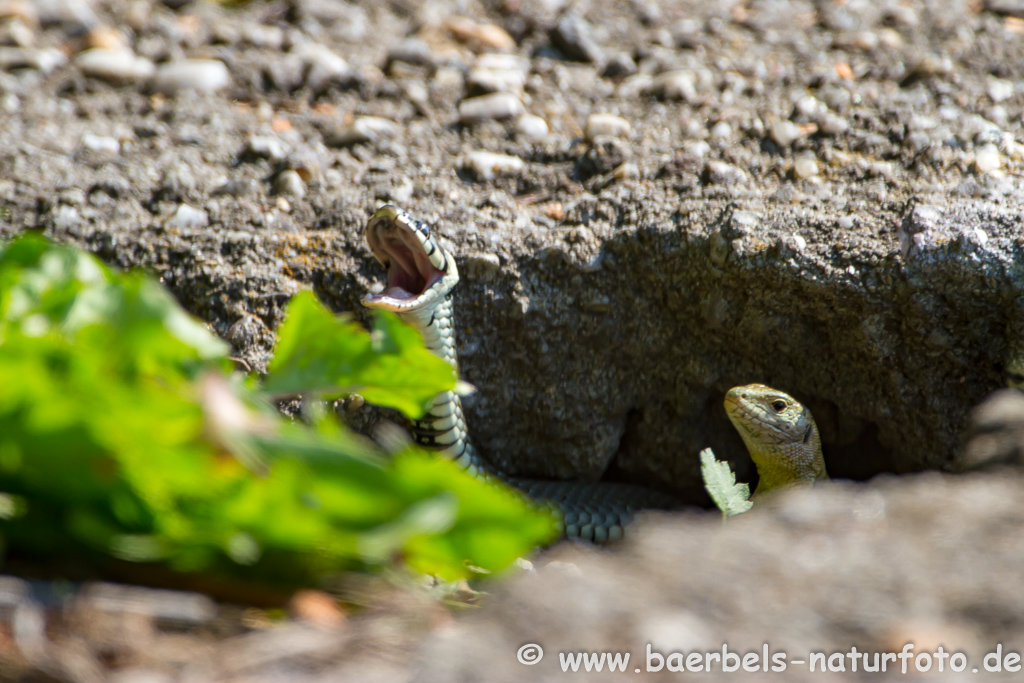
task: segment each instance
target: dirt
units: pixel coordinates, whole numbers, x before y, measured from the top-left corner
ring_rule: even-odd
[[[384,276],[360,237],[364,221],[381,202],[392,201],[431,223],[457,259],[464,280],[456,298],[461,372],[479,391],[465,402],[470,433],[482,452],[510,472],[534,477],[635,480],[706,505],[699,483],[697,452],[709,445],[749,482],[757,475],[722,410],[722,396],[732,385],[763,381],[795,395],[815,413],[832,477],[865,480],[882,473],[962,469],[961,437],[971,408],[1002,383],[1005,354],[1024,326],[1020,173],[1024,165],[1024,6],[1014,2],[579,2],[547,1],[338,3],[321,0],[233,3],[55,0],[0,3],[0,147],[0,236],[32,229],[85,247],[112,264],[156,271],[187,309],[209,323],[253,370],[264,368],[289,296],[310,286],[336,310],[362,313],[358,299]],[[725,583],[766,613],[796,598],[764,587],[785,573],[762,564],[801,553],[799,533],[761,546],[758,536],[788,522],[767,512],[725,532],[704,518],[661,522],[629,551],[585,559],[627,583],[645,580],[641,567],[666,575],[684,551],[708,578],[727,571],[743,548],[765,548]],[[885,533],[898,540],[932,528],[913,507],[944,502],[974,520],[950,531],[1012,579],[1021,563],[985,551],[986,528],[1019,509],[988,511],[979,501],[1021,496],[996,478],[970,481],[927,477],[850,490],[826,488],[813,499],[832,512],[864,495],[895,501]],[[886,596],[886,586],[913,585],[922,602],[906,614],[942,621],[950,607],[936,591],[989,591],[987,582],[943,584],[905,571],[900,556],[866,549],[865,580],[851,594]],[[526,68],[489,69],[483,87],[504,87],[551,130],[542,140],[525,135],[522,118],[461,123],[460,106],[480,89],[472,70],[492,48],[518,54]],[[156,66],[156,79],[137,74],[118,81],[87,75],[80,53],[89,46],[125,46]],[[655,584],[706,606],[714,633],[732,634],[749,615],[706,584]],[[191,77],[211,92],[169,92],[161,66],[186,57],[220,60],[230,81],[217,88],[215,73]],[[925,533],[915,563],[967,572],[937,531]],[[603,611],[605,589],[579,593],[601,614],[640,613],[659,600],[653,587]],[[842,585],[828,577],[805,605],[807,624],[842,621],[827,605]],[[514,156],[520,170],[473,170],[469,155],[477,150]],[[970,628],[1017,627],[1018,610],[980,612]],[[842,576],[850,558],[839,553],[817,560],[814,577]],[[600,135],[587,135],[588,116],[605,112],[624,118]],[[883,611],[877,623],[857,626],[873,644],[898,618]],[[525,624],[559,588],[553,578],[523,610]],[[381,117],[364,139],[351,143],[353,120]],[[513,586],[485,622],[534,589]],[[850,640],[845,627],[823,633],[821,643]],[[825,519],[813,536],[839,545]],[[458,669],[459,677],[482,681],[490,670]],[[526,636],[511,629],[494,636],[496,644]],[[589,620],[582,607],[566,624]]]

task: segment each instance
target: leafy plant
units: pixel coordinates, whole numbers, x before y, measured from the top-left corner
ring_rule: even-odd
[[[530,507],[516,492],[471,478],[454,465],[410,446],[390,459],[369,442],[325,417],[310,426],[288,422],[277,413],[257,381],[229,375],[228,347],[182,309],[160,285],[146,275],[117,273],[83,252],[28,235],[0,249],[0,531],[9,559],[65,562],[102,568],[113,560],[160,564],[176,571],[224,573],[298,584],[344,568],[386,565],[401,560],[416,569],[451,579],[499,569],[555,534],[550,514]],[[416,332],[391,316],[379,316],[371,334],[346,318],[333,317],[307,293],[291,301],[266,386],[275,392],[355,391],[414,416],[421,415],[427,398],[456,384],[451,369],[425,349]]]
[[[710,448],[705,448],[700,453],[702,478],[706,489],[717,506],[722,512],[724,518],[745,512],[753,506],[750,497],[749,486],[745,483],[737,483],[729,463],[717,459]]]

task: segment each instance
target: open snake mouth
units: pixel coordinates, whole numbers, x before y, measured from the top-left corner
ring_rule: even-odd
[[[387,281],[384,290],[377,294],[370,294],[364,300],[364,305],[392,310],[408,310],[417,308],[423,304],[427,294],[446,274],[445,270],[435,266],[427,251],[428,245],[436,250],[425,225],[413,219],[402,211],[390,205],[385,205],[376,212],[367,224],[366,237],[369,246],[376,259],[388,270]]]

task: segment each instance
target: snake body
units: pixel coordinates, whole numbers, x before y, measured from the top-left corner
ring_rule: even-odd
[[[469,439],[460,397],[454,390],[437,394],[423,418],[413,421],[412,434],[419,444],[439,451],[477,477],[498,479],[514,486],[533,499],[547,503],[561,513],[564,535],[602,542],[619,538],[635,512],[644,509],[669,509],[678,507],[678,501],[671,497],[636,485],[574,481],[539,481],[508,476],[483,459]],[[460,276],[454,259],[432,235],[428,224],[393,206],[384,205],[369,220],[364,233],[375,258],[389,271],[384,291],[364,297],[363,305],[392,311],[421,331],[426,347],[458,370],[452,296]],[[727,413],[745,440],[762,478],[757,493],[795,483],[825,478],[820,441],[809,411],[790,396],[759,384],[732,389],[726,399]]]
[[[417,443],[437,450],[476,476],[499,479],[517,488],[531,498],[552,505],[560,512],[565,535],[601,542],[619,538],[634,513],[642,509],[667,509],[679,506],[674,498],[642,487],[628,484],[533,480],[508,476],[483,459],[469,439],[460,397],[454,390],[436,395],[422,419],[413,421],[412,434]],[[365,231],[367,242],[376,259],[388,270],[387,284],[381,293],[368,295],[363,301],[364,306],[391,310],[421,331],[426,347],[457,369],[456,339],[453,319],[452,293],[460,278],[454,258],[435,239],[426,223],[391,205],[384,205],[370,218]]]

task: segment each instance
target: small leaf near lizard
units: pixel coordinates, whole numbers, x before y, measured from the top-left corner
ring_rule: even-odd
[[[735,475],[727,462],[717,460],[710,448],[706,448],[700,452],[702,477],[705,487],[717,506],[722,512],[724,518],[745,512],[752,507],[750,496],[749,486],[744,483],[736,483]]]

